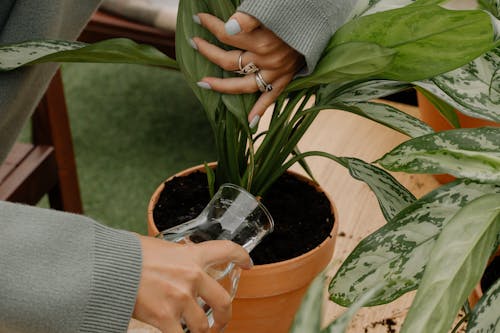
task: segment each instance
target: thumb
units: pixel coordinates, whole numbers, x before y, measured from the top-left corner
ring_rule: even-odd
[[[250,32],[259,27],[262,24],[256,18],[247,14],[241,12],[237,12],[232,15],[230,19],[225,23],[225,28],[226,32],[230,35],[234,35],[243,32]]]

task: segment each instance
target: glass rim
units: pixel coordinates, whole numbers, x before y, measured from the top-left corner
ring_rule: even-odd
[[[244,188],[241,186],[231,183],[225,183],[221,185],[220,184],[219,190],[224,187],[227,187],[235,189],[242,193],[243,193],[252,199],[257,203],[259,207],[264,213],[268,219],[268,220],[270,224],[269,233],[273,232],[274,230],[274,221],[271,214],[270,213],[263,203],[259,201],[256,197]]]

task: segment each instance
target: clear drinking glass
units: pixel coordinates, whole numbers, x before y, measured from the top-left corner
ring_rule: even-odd
[[[202,212],[195,218],[187,222],[161,232],[157,237],[170,241],[182,244],[195,243],[211,240],[230,240],[240,245],[249,252],[268,234],[273,231],[274,225],[273,219],[265,207],[252,195],[244,189],[233,184],[223,184]],[[207,272],[215,279],[234,297],[237,287],[241,270],[232,263],[217,265],[207,268]],[[205,309],[211,327],[214,323],[211,309],[201,298],[197,301]],[[184,324],[184,331],[189,332]]]

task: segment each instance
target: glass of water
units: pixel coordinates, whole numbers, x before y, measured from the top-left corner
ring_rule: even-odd
[[[249,252],[268,234],[273,231],[274,225],[273,219],[266,208],[252,195],[244,189],[233,184],[223,184],[202,212],[195,218],[187,222],[161,232],[157,237],[181,244],[198,243],[211,240],[230,240],[240,245]],[[207,273],[215,279],[234,297],[237,287],[241,270],[232,263],[221,265],[215,265],[207,268]],[[208,317],[210,326],[214,325],[211,308],[205,304],[203,300],[199,299],[199,303],[204,309]],[[188,333],[188,329],[184,326],[184,331]]]

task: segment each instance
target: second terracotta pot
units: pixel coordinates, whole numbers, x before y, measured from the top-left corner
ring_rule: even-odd
[[[334,218],[334,224],[329,236],[316,248],[298,257],[284,261],[265,265],[256,265],[252,270],[242,271],[236,295],[233,301],[233,318],[224,333],[287,333],[293,321],[294,316],[309,285],[316,276],[327,267],[332,257],[338,228],[338,214],[329,196],[316,185],[300,174],[291,173],[296,177],[314,186],[316,190],[324,193],[330,202],[332,214]],[[158,231],[153,219],[153,211],[159,196],[163,189],[163,183],[155,190],[148,207],[148,231],[150,235],[156,235]],[[196,171],[204,172],[204,166],[197,166],[179,173],[172,177],[182,177]]]

